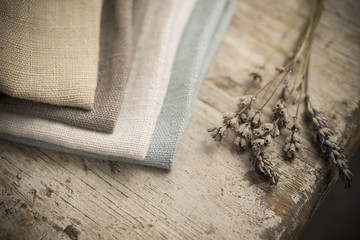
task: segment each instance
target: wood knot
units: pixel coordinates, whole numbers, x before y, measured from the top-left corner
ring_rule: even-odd
[[[68,235],[70,239],[74,240],[78,240],[78,236],[80,235],[80,231],[77,229],[72,225],[68,225],[64,230],[64,233]]]

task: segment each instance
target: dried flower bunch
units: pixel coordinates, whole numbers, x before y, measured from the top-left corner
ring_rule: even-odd
[[[330,161],[339,171],[340,176],[344,181],[346,187],[350,187],[353,177],[349,169],[348,162],[343,154],[343,149],[336,144],[337,143],[329,138],[335,133],[328,128],[327,121],[322,112],[313,108],[310,102],[310,98],[307,92],[308,84],[308,73],[311,50],[311,45],[315,30],[320,20],[323,7],[325,0],[311,1],[312,9],[304,31],[300,36],[295,48],[283,67],[277,67],[274,76],[262,87],[253,95],[247,95],[240,98],[238,105],[239,109],[235,112],[227,113],[223,115],[223,125],[220,127],[214,127],[207,130],[215,141],[220,141],[227,136],[230,131],[235,134],[234,144],[242,150],[249,149],[251,159],[257,172],[266,178],[270,183],[275,185],[279,179],[279,175],[276,169],[270,161],[269,154],[271,143],[282,133],[282,129],[287,129],[288,134],[285,145],[283,149],[285,158],[290,161],[296,158],[297,152],[301,150],[302,141],[300,135],[300,127],[298,121],[299,106],[301,102],[305,102],[307,114],[314,127],[315,140],[319,145]],[[263,110],[281,86],[281,91],[275,104],[272,110],[271,121],[265,122],[263,114]],[[254,102],[258,99],[258,95],[263,92],[264,89],[268,89],[270,85],[275,85],[274,89],[265,102],[259,109],[254,108]],[[250,74],[253,80],[263,81],[262,73],[266,64],[277,49],[283,39],[283,37],[274,48],[271,54],[267,57],[264,65]],[[291,118],[288,112],[288,107],[291,101],[297,103],[296,114]],[[288,28],[283,36],[284,37],[291,28],[300,12],[300,8],[290,23]],[[300,74],[302,75],[300,83],[297,83]],[[294,92],[299,92],[298,97],[294,97]],[[302,97],[304,93],[306,97]]]

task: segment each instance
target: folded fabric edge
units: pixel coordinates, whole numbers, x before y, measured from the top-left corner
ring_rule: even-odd
[[[11,134],[0,133],[1,138],[20,143],[62,152],[65,152],[88,157],[106,160],[120,161],[121,162],[136,164],[151,166],[167,169],[171,169],[173,165],[173,160],[175,156],[176,149],[177,149],[184,131],[181,131],[181,134],[177,138],[174,147],[170,149],[168,155],[164,161],[158,161],[155,156],[145,158],[145,160],[137,160],[96,154],[68,148],[38,140],[26,138],[10,135]],[[213,30],[213,37],[211,38],[211,42],[204,57],[204,62],[198,74],[197,80],[195,83],[195,87],[192,98],[187,100],[191,110],[192,109],[198,93],[200,85],[208,67],[226,29],[229,22],[230,21],[236,0],[228,0],[224,8],[223,13],[218,21],[217,25]],[[189,111],[184,114],[184,123],[181,127],[185,129],[190,118],[192,111]],[[154,131],[161,131],[157,125]],[[172,81],[171,79],[169,85],[170,85]]]
[[[229,23],[232,17],[236,4],[236,0],[229,0],[222,6],[223,10],[218,20],[217,19],[216,25],[212,31],[212,36],[209,38],[211,39],[208,47],[203,57],[203,61],[202,66],[198,72],[197,75],[196,81],[195,81],[187,86],[187,90],[191,93],[190,98],[186,99],[187,100],[186,104],[188,107],[187,111],[184,112],[182,125],[178,125],[178,128],[181,129],[176,137],[173,145],[167,148],[166,156],[163,156],[163,161],[156,161],[156,154],[150,152],[145,160],[151,162],[155,162],[157,167],[168,169],[172,169],[174,161],[175,156],[183,135],[186,129],[190,119],[197,97],[202,81],[212,60],[215,53],[218,48]],[[161,126],[157,126],[155,132],[161,132]],[[205,0],[203,4],[208,4]],[[152,148],[155,150],[155,147]]]
[[[40,97],[33,96],[28,98],[26,95],[22,96],[14,95],[11,91],[7,91],[7,90],[4,86],[0,93],[3,98],[14,99],[15,101],[19,99],[25,101],[43,104],[47,104],[51,106],[67,107],[72,108],[78,108],[85,111],[89,111],[93,110],[95,102],[95,92],[97,85],[97,80],[92,87],[93,88],[88,87],[87,91],[78,92],[74,94],[64,97],[57,99],[54,98],[50,100]]]

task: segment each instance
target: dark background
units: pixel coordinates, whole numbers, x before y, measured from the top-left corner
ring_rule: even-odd
[[[337,239],[342,240],[355,239],[360,240],[360,148],[359,146],[356,152],[350,162],[350,168],[355,176],[354,183],[350,189],[345,189],[343,183],[340,178],[330,191],[310,221],[305,227],[304,231],[300,237],[301,240],[320,240],[324,239],[329,240]]]

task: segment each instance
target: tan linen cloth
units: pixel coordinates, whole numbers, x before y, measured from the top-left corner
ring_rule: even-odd
[[[138,42],[132,68],[114,133],[109,134],[87,130],[58,122],[14,113],[4,112],[0,113],[0,132],[60,145],[66,147],[98,154],[144,160],[149,146],[151,137],[155,127],[164,99],[170,78],[172,66],[181,36],[196,0],[174,0],[170,1],[162,0],[152,0],[148,5],[144,18],[142,30]]]
[[[90,110],[93,106],[98,72],[100,18],[102,1],[96,0],[40,0],[32,1],[28,0],[22,1],[2,0],[0,4],[0,91],[12,96],[30,100],[58,105],[78,107]]]
[[[9,111],[22,113],[49,119],[66,123],[85,128],[106,132],[113,132],[116,120],[119,113],[127,80],[129,76],[133,55],[141,29],[147,3],[147,0],[117,0],[115,1],[104,1],[102,8],[100,38],[99,72],[98,79],[98,85],[96,91],[94,108],[90,111],[76,108],[56,106],[48,104],[39,103],[11,97],[4,94],[0,94],[0,109]]]

